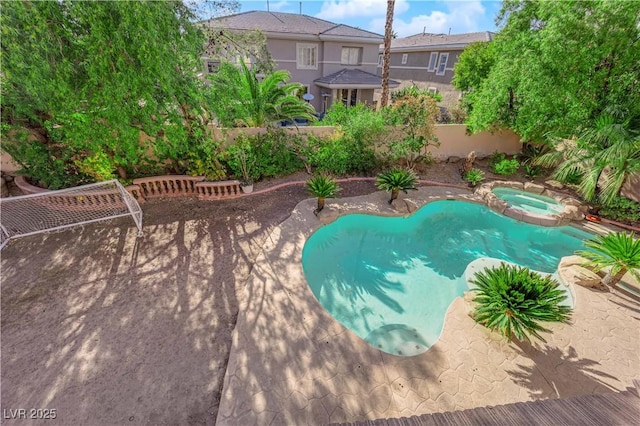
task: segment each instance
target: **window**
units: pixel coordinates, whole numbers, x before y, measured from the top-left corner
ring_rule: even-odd
[[[362,48],[350,47],[343,47],[341,55],[341,65],[361,65],[361,56]]]
[[[401,62],[403,65],[407,63],[408,55],[409,54],[404,54],[403,53]]]
[[[317,48],[317,44],[307,44],[297,43],[297,69],[317,69],[317,56],[318,52]]]
[[[436,74],[437,75],[444,75],[447,63],[448,57],[448,53],[441,53]]]
[[[438,54],[438,52],[431,52],[428,65],[428,71],[432,72],[435,70],[437,62]]]
[[[378,59],[378,67],[381,67],[383,63],[383,55],[381,54],[379,54]]]

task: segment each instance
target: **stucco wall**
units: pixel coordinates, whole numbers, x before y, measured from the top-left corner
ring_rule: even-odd
[[[625,181],[622,187],[621,191],[621,195],[626,197],[639,203],[640,203],[640,174],[631,174]]]
[[[440,147],[431,149],[432,153],[436,158],[445,159],[451,156],[466,157],[471,151],[475,151],[478,157],[481,158],[489,156],[496,151],[511,155],[519,153],[522,147],[519,136],[509,129],[505,129],[498,132],[492,133],[485,131],[471,135],[466,135],[466,125],[460,124],[453,124],[449,125],[436,125],[435,132],[440,142]]]

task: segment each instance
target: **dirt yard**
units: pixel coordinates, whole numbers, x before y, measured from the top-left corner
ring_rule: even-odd
[[[271,228],[283,221],[298,202],[309,197],[301,184],[265,194],[233,200],[204,202],[191,199],[150,201],[143,205],[145,238],[138,241],[132,219],[122,219],[48,235],[38,235],[13,241],[2,251],[1,312],[1,394],[4,424],[40,423],[40,420],[7,420],[9,410],[28,409],[56,409],[56,423],[85,425],[139,423],[166,424],[214,424],[237,311],[235,289],[246,280],[253,261]],[[343,184],[343,196],[362,195],[376,190],[371,181]]]

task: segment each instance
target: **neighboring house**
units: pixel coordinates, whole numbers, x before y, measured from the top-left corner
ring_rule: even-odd
[[[400,82],[402,87],[413,85],[431,90],[442,94],[444,103],[450,106],[457,104],[460,94],[451,83],[454,73],[454,66],[465,47],[470,43],[482,41],[491,41],[494,33],[486,31],[471,33],[450,35],[423,33],[403,38],[393,39],[391,45],[390,68],[390,77]],[[381,76],[382,68],[382,53],[379,54],[378,73]],[[382,44],[379,51],[383,50]]]
[[[251,11],[209,20],[202,23],[216,29],[234,31],[260,30],[266,37],[268,50],[278,69],[290,71],[292,82],[298,82],[304,85],[308,93],[314,96],[311,102],[318,112],[325,112],[332,103],[341,101],[348,105],[353,105],[358,102],[372,103],[374,98],[374,89],[381,89],[381,78],[376,74],[379,45],[383,40],[383,36],[343,24],[338,24],[305,15],[262,11]],[[205,58],[208,72],[214,72],[219,58]],[[390,85],[396,88],[399,83],[392,81]]]

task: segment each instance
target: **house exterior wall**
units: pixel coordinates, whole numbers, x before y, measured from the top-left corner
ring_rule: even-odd
[[[433,49],[429,50],[425,50],[405,52],[392,52],[390,58],[390,78],[400,82],[400,88],[413,85],[427,89],[434,86],[443,97],[442,103],[448,107],[452,107],[456,105],[460,96],[460,92],[455,89],[451,83],[454,75],[454,66],[463,50],[442,50]],[[449,54],[445,68],[445,75],[437,75],[437,69],[441,52]],[[438,52],[438,59],[436,62],[436,69],[429,71],[428,69],[430,57],[432,52]],[[405,53],[407,56],[406,64],[402,64],[402,58]],[[378,76],[382,74],[382,68],[380,65],[377,69]]]

